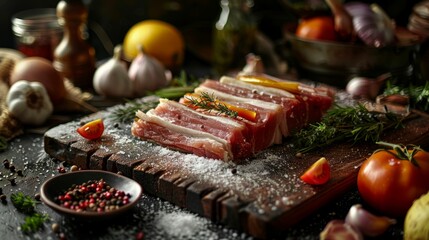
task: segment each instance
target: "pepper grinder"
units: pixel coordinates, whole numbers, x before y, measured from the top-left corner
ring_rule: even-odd
[[[54,59],[53,64],[56,70],[63,74],[65,78],[70,80],[75,86],[83,89],[87,89],[91,88],[93,75],[95,71],[95,49],[87,43],[84,37],[84,30],[88,15],[87,9],[82,0],[61,0],[58,4],[56,10],[57,17],[60,25],[63,26],[64,32],[63,39],[56,48],[54,52]]]

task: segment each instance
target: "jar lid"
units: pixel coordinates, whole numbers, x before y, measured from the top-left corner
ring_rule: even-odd
[[[58,19],[56,15],[56,9],[52,8],[43,8],[39,9],[33,9],[20,12],[12,16],[12,22],[13,28],[15,32],[26,31],[37,31],[41,29],[62,29],[58,22]]]

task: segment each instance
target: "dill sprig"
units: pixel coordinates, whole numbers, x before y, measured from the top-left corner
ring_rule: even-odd
[[[329,146],[340,141],[345,142],[345,141],[355,143],[364,141],[365,142],[375,142],[379,140],[383,131],[389,128],[396,128],[401,126],[402,119],[390,112],[384,113],[376,112],[368,110],[364,105],[360,104],[354,106],[340,106],[336,105],[327,112],[320,122],[314,123],[296,133],[293,137],[293,141],[299,152],[303,153]]]
[[[383,94],[387,95],[396,94],[406,95],[408,96],[410,100],[410,104],[412,108],[424,111],[429,111],[429,81],[426,81],[425,85],[421,85],[417,86],[411,84],[407,86],[403,87],[404,86],[395,85],[389,82],[387,82],[386,87]]]
[[[26,217],[23,224],[21,224],[21,230],[25,233],[30,233],[35,232],[43,227],[44,222],[46,222],[49,218],[50,217],[46,214],[44,214],[36,213]]]
[[[31,214],[35,212],[35,208],[36,202],[34,199],[29,196],[25,195],[21,192],[16,192],[18,193],[12,193],[10,197],[12,203],[16,208],[19,211],[25,214]]]
[[[123,123],[131,122],[135,117],[136,112],[139,110],[145,112],[157,106],[159,102],[158,100],[141,102],[137,101],[133,101],[129,100],[123,107],[119,107],[113,110],[113,111],[110,116],[111,119],[116,122]]]
[[[206,92],[202,92],[199,97],[188,96],[184,97],[189,101],[189,104],[208,112],[215,111],[220,114],[224,114],[232,118],[236,118],[238,116],[238,112],[230,109],[228,107],[226,104],[219,102],[213,94],[211,96],[210,94]]]

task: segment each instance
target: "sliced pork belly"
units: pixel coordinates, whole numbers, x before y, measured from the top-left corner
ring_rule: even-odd
[[[319,121],[325,112],[332,106],[333,100],[333,96],[329,95],[332,94],[325,88],[312,87],[301,83],[300,82],[299,87],[297,92],[290,92],[299,100],[306,103],[308,116],[306,122],[310,123]],[[247,75],[238,77],[245,78],[266,79],[279,82],[291,82],[268,75],[258,76],[260,75]]]
[[[267,87],[246,83],[230,77],[222,77],[219,81],[207,80],[200,85],[211,88],[237,96],[252,99],[256,99],[281,105],[285,118],[285,124],[283,124],[281,129],[283,136],[288,137],[292,131],[302,128],[305,125],[307,117],[307,110],[306,103],[297,99],[294,95],[286,91],[274,88]]]
[[[245,124],[238,121],[234,121],[227,117],[206,115],[200,112],[194,110],[177,102],[161,99],[159,105],[145,114],[142,111],[137,113],[139,120],[135,122],[132,128],[133,135],[146,139],[151,140],[161,145],[207,157],[225,160],[233,160],[237,161],[254,155],[253,141],[253,136]]]
[[[259,100],[239,97],[210,88],[203,86],[201,86],[195,89],[195,93],[208,93],[209,95],[213,95],[219,100],[227,103],[236,106],[253,111],[257,113],[255,122],[242,120],[251,131],[254,137],[254,150],[257,152],[266,148],[272,145],[281,143],[283,138],[281,132],[282,124],[286,124],[284,120],[285,118],[283,114],[282,108],[279,104],[267,102]]]

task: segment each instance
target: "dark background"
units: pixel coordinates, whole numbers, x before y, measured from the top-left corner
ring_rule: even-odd
[[[181,29],[189,27],[193,25],[202,23],[207,24],[208,27],[213,26],[219,15],[220,11],[219,0],[213,0],[206,1],[196,0],[84,0],[89,10],[89,39],[96,49],[98,58],[104,58],[107,54],[101,45],[99,37],[94,34],[91,30],[91,26],[101,26],[113,44],[121,43],[126,33],[131,26],[140,21],[147,19],[160,19],[169,22]],[[281,30],[284,22],[296,20],[297,16],[293,10],[288,8],[284,3],[288,2],[295,6],[311,0],[254,0],[253,12],[258,22],[259,29],[272,39],[278,39],[282,37]],[[14,43],[13,34],[11,28],[11,19],[14,14],[20,11],[35,8],[55,8],[59,0],[0,0],[0,8],[2,12],[0,16],[0,48],[14,48]],[[381,5],[390,16],[395,19],[398,25],[406,25],[413,5],[420,1],[414,0],[380,0],[376,2]],[[315,0],[322,2],[322,0]]]

